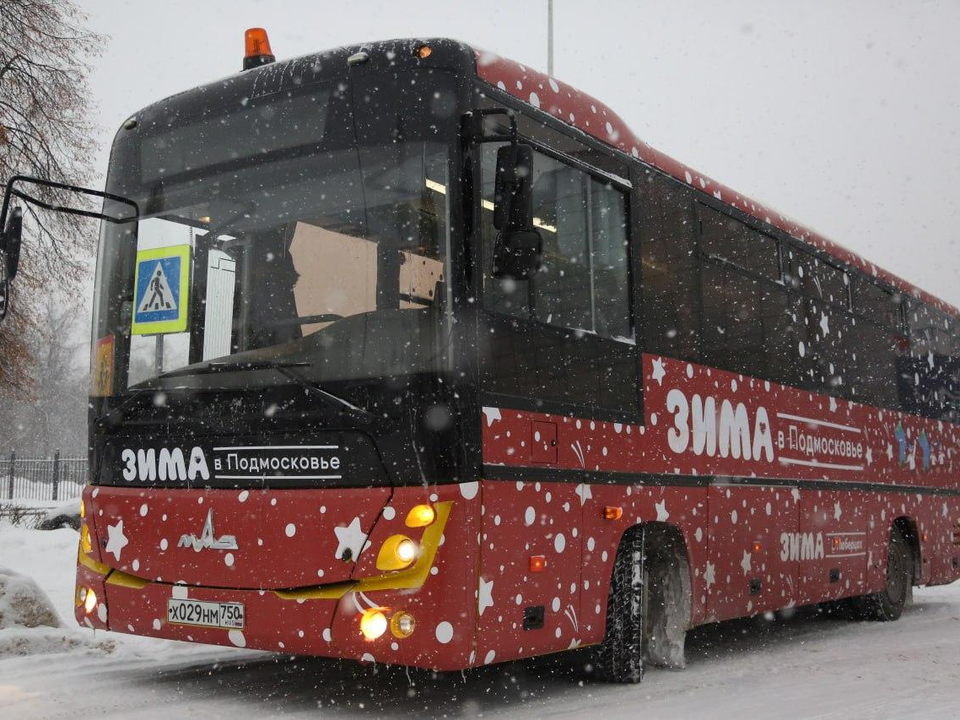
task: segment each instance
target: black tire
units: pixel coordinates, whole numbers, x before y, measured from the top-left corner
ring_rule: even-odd
[[[914,577],[914,558],[909,542],[899,527],[894,526],[891,530],[888,552],[886,579],[886,587],[881,592],[863,597],[860,604],[863,619],[875,621],[895,621],[900,617],[911,593]]]
[[[644,608],[643,585],[644,537],[641,529],[633,529],[626,533],[619,546],[613,568],[610,593],[608,601],[605,638],[596,651],[595,662],[596,675],[600,679],[608,682],[627,683],[639,683],[643,675],[643,652]]]

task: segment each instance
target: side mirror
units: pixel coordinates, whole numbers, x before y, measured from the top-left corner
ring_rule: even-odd
[[[6,255],[7,267],[7,275],[10,282],[16,277],[19,264],[22,232],[22,209],[19,207],[14,207],[10,212],[6,227],[3,233],[3,239],[2,246]]]
[[[493,277],[502,279],[506,278],[518,280],[529,279],[539,270],[542,256],[542,238],[533,225],[532,193],[533,177],[533,151],[530,146],[513,143],[498,150],[495,183],[494,226],[499,232],[495,243],[493,263]]]
[[[0,235],[0,323],[6,317],[10,304],[10,285],[18,269],[22,229],[22,208],[12,208],[6,228]]]

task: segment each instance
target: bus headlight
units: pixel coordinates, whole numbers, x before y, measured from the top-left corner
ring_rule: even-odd
[[[374,608],[363,613],[360,620],[360,628],[361,632],[367,640],[374,640],[380,637],[386,632],[388,625],[386,617],[380,609]]]
[[[403,535],[393,535],[385,541],[379,552],[376,565],[379,570],[399,570],[407,567],[416,560],[419,553],[419,547],[417,543]]]
[[[417,546],[411,539],[402,539],[397,545],[395,551],[396,556],[399,561],[404,564],[409,564],[416,558],[417,552]]]

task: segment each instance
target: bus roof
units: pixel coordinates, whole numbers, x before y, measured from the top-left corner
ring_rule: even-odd
[[[909,294],[955,317],[960,317],[958,309],[814,231],[751,199],[657,150],[637,137],[617,114],[602,102],[579,90],[545,74],[493,53],[475,48],[478,75],[480,79],[532,106],[548,113],[604,143],[659,169],[695,189],[708,194],[829,254],[852,267],[889,284],[901,292]]]

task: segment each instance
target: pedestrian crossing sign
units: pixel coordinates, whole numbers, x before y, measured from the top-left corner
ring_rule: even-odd
[[[191,245],[179,245],[138,251],[136,260],[134,305],[131,331],[133,335],[152,335],[182,332],[187,329],[189,300],[189,279],[191,252]]]

